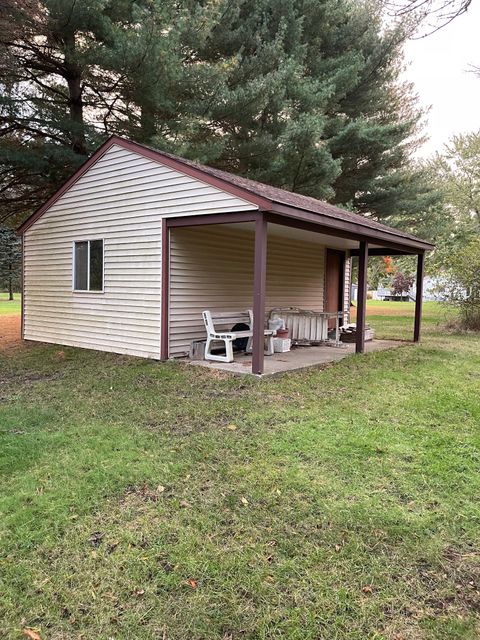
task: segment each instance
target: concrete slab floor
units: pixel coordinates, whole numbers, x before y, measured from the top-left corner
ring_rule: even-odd
[[[276,353],[271,356],[265,356],[265,363],[263,376],[279,374],[311,367],[320,366],[341,360],[355,352],[355,344],[344,344],[340,347],[328,346],[303,346],[293,348],[290,352],[282,353]],[[235,354],[235,360],[231,363],[211,361],[188,361],[193,365],[235,374],[251,374],[252,359],[251,354]],[[373,340],[365,343],[366,353],[395,348],[410,343],[405,341],[395,340]]]

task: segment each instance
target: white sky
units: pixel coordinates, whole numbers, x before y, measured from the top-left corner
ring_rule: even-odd
[[[427,119],[426,133],[430,138],[416,154],[422,157],[427,157],[437,151],[441,151],[444,143],[454,134],[480,130],[480,77],[468,71],[472,65],[480,67],[480,0],[474,0],[467,12],[439,31],[423,39],[409,41],[405,48],[405,56],[408,66],[405,73],[406,78],[414,83],[416,91],[419,95],[420,103],[423,107],[431,106]]]

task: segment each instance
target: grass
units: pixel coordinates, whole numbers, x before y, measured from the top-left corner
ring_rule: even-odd
[[[21,303],[21,294],[17,293],[14,294],[14,301],[8,301],[8,293],[4,293],[0,292],[0,315],[7,314],[15,314],[20,313]]]
[[[433,640],[474,640],[480,634],[480,512],[479,507],[480,341],[477,334],[448,334],[442,330],[443,314],[435,304],[427,305],[423,345],[348,358],[332,367],[261,380],[217,375],[200,368],[37,344],[0,358],[1,557],[0,637],[19,639],[25,627],[38,630],[42,640],[152,639]],[[401,303],[370,304],[370,321],[380,337],[407,337],[411,332],[410,307]]]
[[[367,304],[367,322],[377,330],[378,336],[387,339],[396,339],[411,340],[413,333],[413,323],[415,302],[388,302],[369,300]],[[440,330],[452,320],[453,314],[452,310],[441,304],[434,302],[424,302],[422,316],[422,332],[428,338],[432,333],[437,336]],[[355,309],[352,309],[352,322],[355,318]]]

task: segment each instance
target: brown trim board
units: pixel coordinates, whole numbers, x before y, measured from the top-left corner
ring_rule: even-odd
[[[261,215],[255,222],[254,253],[254,271],[253,294],[253,334],[252,357],[252,373],[259,375],[263,374],[264,370],[264,327],[265,309],[266,287],[268,225],[265,216]]]
[[[423,289],[424,271],[425,257],[423,253],[418,255],[417,260],[416,285],[415,316],[414,321],[414,342],[419,342],[421,337],[422,308],[423,306]]]
[[[329,254],[339,256],[341,260],[338,287],[338,291],[337,310],[344,312],[345,286],[346,251],[344,250],[334,248],[326,247],[325,264],[325,279],[324,302],[324,309],[326,310],[327,305],[328,287],[328,262]],[[343,318],[340,323],[340,327],[343,325]]]
[[[366,315],[367,285],[368,255],[368,242],[361,242],[359,250],[358,283],[357,314],[356,323],[356,353],[364,353],[365,349],[365,337]]]
[[[260,211],[254,210],[249,211],[213,214],[194,215],[190,216],[168,217],[162,219],[168,228],[176,228],[196,226],[202,226],[216,224],[229,224],[247,222],[255,222],[261,215]]]
[[[167,360],[169,356],[169,299],[170,257],[170,235],[169,228],[162,219],[162,226],[161,267],[161,315],[160,338],[160,360]]]
[[[23,341],[24,337],[25,312],[25,294],[24,296],[25,288],[25,239],[23,235],[21,240],[22,260],[22,264],[21,287],[21,338]]]
[[[411,250],[407,252],[404,250],[394,249],[386,247],[384,248],[369,248],[369,256],[383,256],[406,255],[417,255],[419,250]],[[359,250],[355,249],[351,249],[351,257],[359,257]]]
[[[271,209],[271,201],[251,192],[246,188],[235,185],[228,181],[205,172],[202,168],[193,166],[187,162],[183,162],[181,158],[174,158],[157,150],[152,149],[135,142],[116,136],[112,136],[110,140],[112,145],[116,144],[124,148],[140,154],[145,157],[165,165],[171,168],[212,186],[224,191],[253,204],[264,210]]]
[[[271,209],[271,202],[254,194],[243,188],[233,185],[227,181],[210,175],[200,169],[164,154],[160,151],[153,150],[136,143],[117,136],[111,136],[106,142],[102,144],[92,156],[84,162],[70,178],[17,229],[18,233],[24,233],[37,220],[79,179],[112,147],[116,145],[139,154],[147,158],[167,166],[242,199],[264,210]]]
[[[320,214],[309,212],[294,208],[274,205],[274,211],[266,213],[268,221],[273,223],[317,232],[329,235],[355,240],[368,240],[377,243],[388,244],[389,247],[410,253],[432,249],[434,246],[420,240],[411,240],[400,235],[360,224],[324,216]]]
[[[365,239],[372,241],[380,240],[385,242],[385,238],[378,238],[377,230],[371,229],[357,228],[353,223],[345,222],[339,226],[328,226],[323,222],[320,214],[315,214],[292,209],[288,215],[268,211],[264,213],[267,222],[336,237],[340,237],[357,241]],[[260,209],[251,211],[171,217],[164,218],[169,228],[207,225],[212,224],[224,224],[244,222],[254,222],[263,213]],[[378,255],[399,254],[397,255],[414,254],[419,253],[419,248],[403,245],[388,237],[390,247],[386,249],[380,249]],[[358,255],[358,250],[351,248],[351,256]],[[377,250],[372,248],[368,253],[374,255]]]
[[[59,189],[20,226],[18,232],[23,233],[39,218],[90,168],[114,145],[131,151],[183,173],[239,198],[261,211],[272,212],[268,221],[288,225],[288,220],[292,218],[297,222],[301,220],[304,224],[313,223],[320,232],[358,240],[371,240],[387,245],[393,249],[403,250],[409,253],[429,250],[433,248],[432,244],[409,236],[388,227],[381,229],[370,226],[368,219],[360,217],[355,221],[337,217],[333,214],[314,212],[299,207],[286,205],[269,198],[259,195],[245,186],[238,186],[227,179],[213,175],[203,168],[189,162],[114,135],[109,138]],[[227,214],[233,218],[235,213]],[[195,216],[189,216],[192,220]]]

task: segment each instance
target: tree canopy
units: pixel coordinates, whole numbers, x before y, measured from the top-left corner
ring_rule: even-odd
[[[409,157],[418,141],[421,117],[412,87],[401,81],[402,47],[409,30],[402,21],[386,29],[380,0],[183,0],[27,0],[4,0],[0,8],[0,169],[1,219],[19,223],[61,184],[109,134],[114,133],[248,177],[330,201],[394,223],[427,209],[435,198],[423,171],[412,167]]]
[[[424,237],[429,237],[436,243],[436,250],[429,258],[430,263],[437,269],[442,269],[449,264],[452,254],[473,239],[480,237],[480,132],[454,136],[441,152],[434,155],[425,165],[424,169],[429,175],[430,183],[440,197],[434,206],[430,207],[418,221],[418,228]]]

